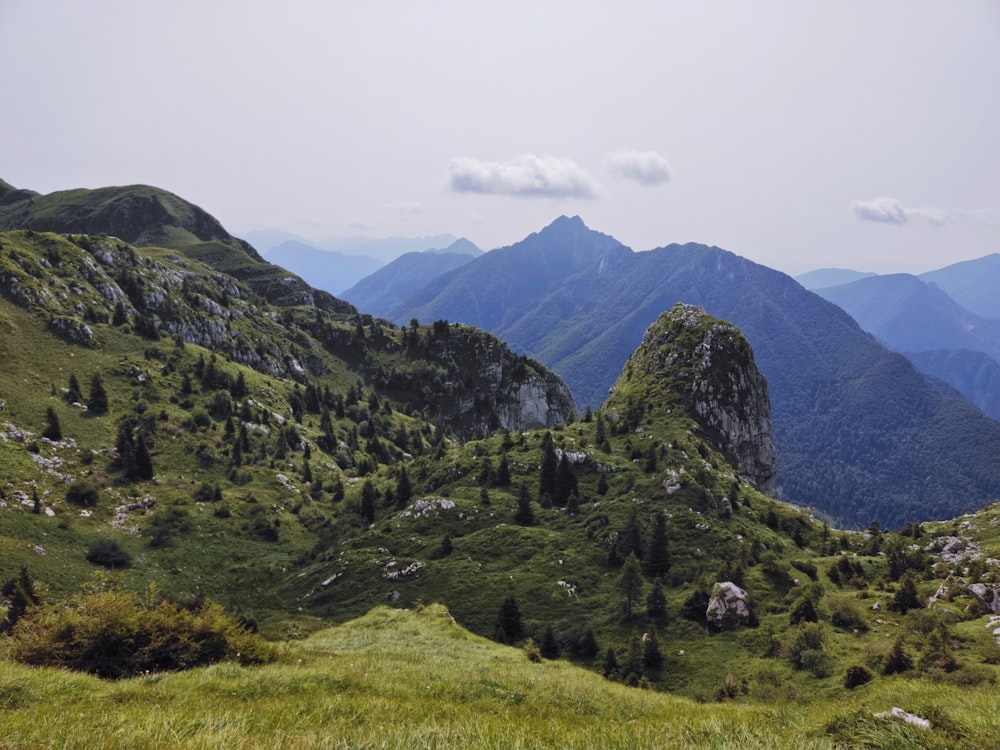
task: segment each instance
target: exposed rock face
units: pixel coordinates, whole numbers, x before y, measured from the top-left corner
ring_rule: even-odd
[[[562,379],[536,362],[513,353],[505,343],[485,332],[462,326],[445,326],[419,343],[420,354],[428,363],[428,367],[387,373],[383,384],[393,396],[418,408],[429,417],[440,417],[461,435],[485,434],[500,429],[515,431],[550,427],[567,422],[576,411],[572,395]]]
[[[747,592],[742,589],[732,582],[719,582],[714,586],[706,612],[706,618],[709,623],[720,629],[725,629],[748,624],[751,614]]]
[[[989,585],[981,583],[974,583],[968,586],[968,591],[978,602],[983,612],[996,614],[1000,612],[1000,585]]]
[[[698,307],[680,303],[665,313],[647,330],[642,343],[626,364],[623,374],[612,390],[612,402],[621,389],[623,381],[637,381],[657,403],[650,406],[657,408],[683,407],[734,464],[741,476],[769,494],[774,493],[777,460],[770,417],[770,405],[767,382],[756,366],[749,343],[735,326],[709,316]]]

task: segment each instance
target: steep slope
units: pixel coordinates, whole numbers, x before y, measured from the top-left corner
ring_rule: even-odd
[[[467,241],[460,240],[444,250],[406,253],[363,279],[342,293],[341,297],[367,313],[382,317],[388,317],[401,301],[413,295],[437,278],[466,264],[482,253],[473,244],[471,249],[466,246]]]
[[[253,247],[229,234],[216,219],[200,208],[165,190],[143,185],[70,190],[41,195],[27,191],[7,192],[0,208],[0,230],[31,229],[36,231],[91,235],[101,234],[116,237],[134,246],[154,246],[174,249],[250,286],[256,294],[273,304],[316,306],[328,311],[342,313],[355,312],[350,305],[325,292],[312,289],[302,279],[275,265],[266,262]]]
[[[922,372],[945,381],[991,418],[1000,418],[1000,378],[1000,321],[983,318],[966,310],[937,286],[910,275],[898,274],[864,279],[848,285],[817,290],[817,293],[845,310],[867,331],[873,334],[888,347],[905,354]]]
[[[892,274],[863,279],[847,285],[818,289],[816,293],[845,310],[866,330],[895,351],[904,352],[964,349],[983,352],[1000,363],[1000,321],[986,319],[969,312],[936,285],[927,283],[918,277],[906,274]]]
[[[967,400],[993,419],[1000,421],[1000,364],[994,359],[978,351],[962,350],[933,350],[917,352],[903,352],[920,371],[945,382],[956,390]]]
[[[354,255],[322,250],[304,243],[289,240],[266,252],[265,256],[268,261],[280,266],[300,276],[313,287],[338,295],[361,279],[376,271],[383,265],[382,261],[372,257],[361,255]]]
[[[921,274],[920,278],[926,282],[936,284],[967,309],[980,316],[993,319],[1000,319],[1000,253],[994,253],[978,259],[956,263],[937,270]]]
[[[493,252],[436,281],[394,312],[396,319],[441,318],[475,321],[563,375],[580,404],[598,405],[650,323],[680,300],[693,304],[740,327],[754,348],[757,364],[770,385],[773,424],[780,465],[778,485],[781,496],[822,511],[842,523],[863,527],[874,517],[891,526],[923,518],[941,518],[969,510],[1000,496],[1000,467],[993,456],[1000,454],[1000,428],[968,403],[943,397],[906,359],[883,348],[840,309],[807,290],[787,276],[720,249],[691,244],[635,253],[599,234],[577,226],[576,243],[589,246],[590,266],[559,264],[560,272],[531,290],[493,285],[492,279],[529,278],[546,253],[544,231],[498,254]]]
[[[795,279],[806,288],[812,290],[851,283],[860,279],[877,275],[870,272],[862,272],[848,269],[828,268],[815,270],[796,276]]]

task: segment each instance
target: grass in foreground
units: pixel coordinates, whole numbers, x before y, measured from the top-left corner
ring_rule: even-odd
[[[205,748],[842,748],[988,748],[1000,729],[1000,697],[996,690],[965,690],[919,681],[885,680],[855,691],[847,702],[784,707],[734,703],[702,704],[664,694],[627,688],[564,662],[531,663],[521,650],[502,647],[471,634],[453,622],[442,607],[432,606],[419,611],[378,608],[366,616],[289,646],[281,663],[257,667],[222,664],[186,672],[150,675],[114,682],[59,670],[35,669],[0,661],[0,747]],[[896,705],[931,718],[934,728],[928,732],[872,715]]]

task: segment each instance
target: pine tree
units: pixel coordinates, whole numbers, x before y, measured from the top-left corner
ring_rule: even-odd
[[[530,497],[526,486],[523,484],[519,486],[518,502],[518,508],[513,519],[518,525],[525,526],[530,526],[534,524],[536,519],[532,509]]]
[[[95,373],[92,378],[90,386],[90,396],[87,403],[88,414],[99,416],[107,413],[108,409],[108,396],[99,373]]]
[[[543,438],[542,449],[543,454],[539,477],[539,497],[547,495],[551,498],[555,498],[557,491],[557,475],[559,462],[554,447],[554,443],[551,433],[546,431]]]
[[[371,524],[375,518],[375,510],[377,498],[377,492],[370,480],[366,480],[362,490],[362,495],[359,510],[359,514]]]
[[[588,628],[578,645],[578,654],[585,659],[593,659],[599,652],[599,648],[592,629]]]
[[[624,563],[618,585],[619,590],[623,598],[623,610],[625,619],[631,619],[637,604],[641,601],[643,582],[641,567],[638,559],[634,553],[629,554]]]
[[[602,667],[602,673],[605,678],[609,679],[613,679],[618,676],[619,666],[617,658],[613,649],[610,646],[606,651]]]
[[[642,662],[647,669],[647,673],[656,671],[662,666],[664,659],[657,640],[655,629],[644,635]]]
[[[607,439],[605,423],[601,412],[598,412],[596,419],[596,432],[595,441],[599,448],[602,448]]]
[[[638,632],[634,632],[630,640],[629,647],[626,659],[620,670],[622,680],[629,686],[637,686],[644,676],[643,657],[643,646],[641,638]]]
[[[136,442],[134,461],[134,469],[133,478],[148,481],[154,477],[154,472],[152,462],[144,436],[140,433]]]
[[[60,441],[62,438],[61,428],[58,417],[54,409],[50,406],[46,411],[47,426],[42,433],[42,437],[54,441]]]
[[[665,624],[667,618],[666,599],[660,581],[657,579],[654,583],[646,602],[646,617],[649,622],[660,625]]]
[[[29,607],[39,604],[40,598],[35,591],[34,586],[26,567],[22,567],[17,578],[10,579],[0,586],[0,594],[8,599],[8,607],[5,620],[0,625],[0,631],[10,632],[19,619],[25,614]]]
[[[70,403],[79,402],[83,401],[80,384],[74,372],[72,373],[69,378],[67,391],[65,395],[66,401]]]
[[[495,485],[500,487],[507,486],[511,483],[511,477],[509,463],[506,455],[502,456],[502,457],[496,473],[495,481]]]
[[[504,601],[498,613],[497,626],[497,630],[503,632],[506,643],[512,644],[518,640],[523,636],[523,624],[518,604],[514,596],[510,595]]]
[[[554,504],[560,507],[565,506],[570,496],[576,492],[577,488],[577,479],[572,466],[565,452],[563,452],[558,464],[556,479],[555,493],[553,497]]]
[[[651,578],[660,578],[666,575],[670,568],[671,562],[666,533],[667,521],[664,513],[657,513],[654,522],[651,538],[644,561],[644,573]]]
[[[551,625],[548,624],[539,645],[539,649],[542,656],[547,659],[558,659],[560,655],[561,650]]]
[[[887,657],[882,671],[884,675],[888,675],[910,671],[913,667],[913,663],[911,658],[904,650],[902,639],[897,639],[894,644]]]
[[[395,491],[396,503],[399,508],[405,508],[409,503],[412,498],[412,488],[405,466],[400,471]]]

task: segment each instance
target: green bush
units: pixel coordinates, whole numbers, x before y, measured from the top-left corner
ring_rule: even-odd
[[[863,666],[851,666],[846,671],[844,679],[844,687],[848,689],[853,689],[872,680],[873,676],[870,671]]]
[[[13,659],[30,665],[60,667],[86,672],[106,678],[120,678],[148,672],[184,669],[230,659],[245,664],[257,664],[272,660],[274,656],[272,647],[231,620],[217,603],[206,601],[194,608],[187,609],[159,598],[152,586],[144,597],[113,587],[103,587],[59,604],[42,604],[32,609],[18,621],[9,639],[9,653]]]
[[[66,497],[67,502],[71,504],[83,507],[92,507],[96,506],[99,498],[99,492],[97,487],[89,480],[84,479],[73,482],[67,490]]]
[[[109,568],[119,568],[126,567],[130,564],[131,558],[128,552],[122,549],[116,541],[112,540],[101,540],[90,547],[86,555],[86,561]]]

